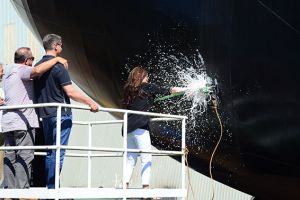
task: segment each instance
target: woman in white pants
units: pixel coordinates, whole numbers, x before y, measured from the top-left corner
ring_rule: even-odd
[[[178,87],[166,88],[162,88],[148,82],[149,79],[148,72],[143,68],[139,66],[132,69],[128,77],[128,79],[124,88],[124,96],[123,103],[126,109],[132,110],[143,111],[149,111],[154,102],[154,98],[158,95],[166,95],[170,93],[180,92],[184,89]],[[127,144],[127,148],[130,149],[151,150],[151,143],[149,131],[149,123],[150,119],[149,116],[140,115],[132,114],[128,114]],[[151,172],[152,158],[152,154],[143,153],[140,155],[142,168],[141,172],[142,182],[143,188],[149,188]],[[129,182],[131,178],[133,170],[136,164],[138,154],[128,152],[127,157],[126,179],[127,187],[129,186]]]
[[[151,146],[150,135],[148,130],[138,128],[132,132],[128,133],[127,140],[127,148],[130,149],[134,149],[151,150]],[[140,156],[141,160],[141,171],[142,183],[143,187],[148,187],[150,182],[150,174],[151,170],[152,158],[151,154],[142,153]],[[129,183],[132,173],[137,161],[138,154],[134,153],[128,152],[127,157],[127,163],[126,180],[127,184]]]

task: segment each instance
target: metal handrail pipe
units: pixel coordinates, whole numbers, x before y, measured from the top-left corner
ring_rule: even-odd
[[[30,104],[22,105],[6,106],[2,106],[1,105],[0,110],[21,109],[26,108],[31,108],[50,107],[57,107],[62,106],[60,107],[79,109],[90,110],[90,107],[83,105],[64,104],[60,103],[44,103],[40,104]],[[166,114],[159,113],[147,112],[138,111],[121,109],[111,108],[106,108],[100,107],[98,111],[109,112],[128,113],[133,114],[143,115],[154,116],[170,118],[181,119],[187,119],[187,117],[185,116],[176,115]]]
[[[106,124],[122,123],[125,121],[123,120],[111,120],[107,121],[93,121],[89,122],[77,121],[73,121],[73,124],[80,125],[87,125],[92,124],[90,125]],[[182,119],[166,118],[153,118],[149,120],[152,121],[178,121]]]
[[[73,124],[80,125],[87,125],[92,124],[90,125],[106,124],[122,123],[125,121],[123,120],[111,120],[107,121],[93,121],[89,122],[77,121],[73,121]],[[178,121],[182,119],[166,118],[153,118],[149,120],[152,121]]]
[[[118,123],[122,123],[125,121],[121,120],[111,120],[107,121],[96,121],[86,122],[78,121],[74,121],[71,123],[78,125],[87,125],[91,124],[91,125],[106,124],[111,124]]]
[[[165,118],[162,117],[160,118],[151,118],[150,121],[179,121],[183,119],[176,119],[169,117],[163,117]]]
[[[122,157],[123,155],[122,153],[118,153],[112,154],[114,153],[100,154],[94,154],[90,155],[86,153],[65,153],[65,156],[68,157],[85,157],[87,158],[88,156],[95,157]],[[48,154],[45,152],[34,152],[34,155],[37,156],[45,156]]]
[[[113,152],[123,152],[126,151],[122,148],[106,148],[94,147],[88,148],[90,147],[76,146],[69,146],[61,145],[60,147],[61,149],[72,150],[90,151],[94,151]],[[31,150],[29,149],[38,150],[43,150],[58,149],[58,146],[2,146],[1,148],[0,146],[0,151],[3,150]],[[139,153],[147,153],[156,154],[175,155],[181,155],[185,152],[181,151],[174,151],[154,150],[149,150],[131,149],[127,149],[128,152]]]
[[[68,157],[87,157],[89,156],[94,158],[103,157],[122,157],[123,155],[123,153],[118,153],[112,154],[114,153],[101,154],[97,154],[95,153],[90,155],[85,153],[65,153],[65,156]],[[45,156],[48,154],[45,152],[34,152],[34,155],[37,156]],[[151,155],[156,157],[161,156],[168,156],[164,154],[153,154],[155,155]]]
[[[72,150],[77,150],[94,151],[112,152],[123,152],[126,150],[122,148],[108,148],[94,147],[88,148],[90,147],[76,146],[69,146],[61,145],[61,149]],[[182,151],[174,151],[156,150],[149,150],[131,149],[127,149],[127,152],[140,153],[145,153],[158,154],[175,155],[181,155],[185,153]]]
[[[6,150],[44,150],[57,149],[57,146],[2,146],[0,147],[0,151],[3,150],[1,151]]]

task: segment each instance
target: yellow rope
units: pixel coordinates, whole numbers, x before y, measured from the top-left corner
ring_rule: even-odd
[[[191,188],[192,194],[193,199],[195,200],[195,197],[191,182],[190,174],[190,170],[188,162],[188,155],[189,151],[187,147],[185,149],[185,161],[187,168],[188,182],[187,197],[188,200],[189,189]]]
[[[216,145],[212,153],[209,163],[209,172],[212,185],[212,200],[214,200],[215,196],[215,191],[214,180],[212,174],[212,161],[216,151],[222,139],[223,135],[223,127],[221,119],[217,108],[217,104],[216,100],[212,100],[213,104],[213,106],[212,107],[215,112],[219,122],[220,128],[220,136]],[[185,149],[185,160],[187,168],[188,181],[187,198],[188,200],[189,189],[191,188],[193,199],[195,200],[195,195],[192,187],[190,175],[190,170],[188,162],[188,155],[189,151],[187,147]]]
[[[220,126],[220,136],[218,141],[212,153],[209,164],[209,172],[211,180],[212,186],[212,200],[214,200],[215,194],[215,187],[213,182],[212,169],[212,161],[215,153],[221,141],[223,134],[223,127],[221,119],[217,109],[217,103],[214,99],[212,102],[213,102],[213,107],[212,107],[214,110],[217,116]]]

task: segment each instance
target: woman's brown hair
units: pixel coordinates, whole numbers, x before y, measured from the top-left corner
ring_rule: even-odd
[[[136,97],[139,96],[142,83],[143,80],[148,74],[147,70],[146,70],[140,66],[139,66],[132,69],[129,75],[126,83],[124,87],[124,95],[123,104],[127,109],[129,105],[130,106]]]

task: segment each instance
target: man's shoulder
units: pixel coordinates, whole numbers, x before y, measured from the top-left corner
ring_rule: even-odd
[[[35,65],[35,67],[41,64],[50,60],[54,58],[54,56],[44,55],[41,60],[38,61]],[[56,63],[55,63],[52,69],[57,68],[58,68],[59,71],[59,67],[60,69],[62,65],[62,67],[64,66],[60,63],[58,62]]]
[[[15,73],[22,73],[27,71],[28,70],[32,70],[32,66],[29,66],[21,64],[12,64],[11,66],[10,64],[10,69],[7,75]]]
[[[56,63],[52,69],[52,71],[51,69],[52,73],[57,74],[64,73],[68,73],[63,64],[59,63]]]
[[[31,68],[31,66],[20,64],[15,64],[17,63],[10,65],[11,70],[12,69],[19,70],[25,68]]]
[[[53,67],[48,71],[48,73],[56,75],[66,70],[64,67],[64,65],[58,62],[56,63],[55,63]],[[54,57],[46,56],[44,56],[42,59],[35,64],[35,67],[47,61],[48,61]]]
[[[42,60],[40,60],[34,65],[36,66],[40,65],[40,64],[45,62],[53,58],[49,56],[50,57],[46,56],[44,56],[40,59]]]

